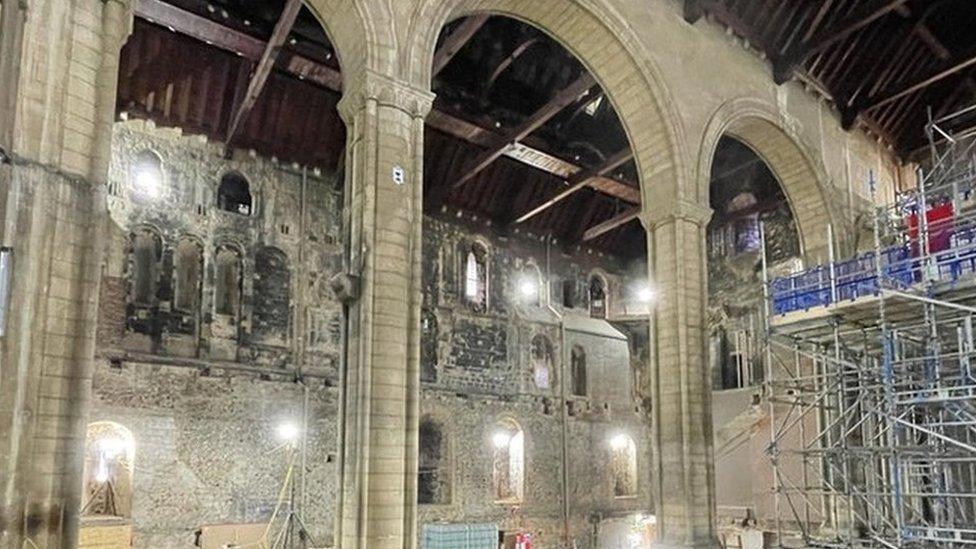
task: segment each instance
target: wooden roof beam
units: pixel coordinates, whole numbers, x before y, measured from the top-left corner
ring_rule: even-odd
[[[471,16],[467,18],[449,35],[445,39],[441,46],[436,50],[433,61],[432,78],[437,76],[450,62],[453,58],[484,24],[490,15],[481,13]]]
[[[604,175],[620,166],[634,157],[629,147],[611,156],[606,162],[597,168],[579,171],[567,180],[568,187],[551,198],[534,207],[516,219],[516,223],[522,223],[550,208],[590,184],[593,179]]]
[[[869,111],[883,106],[909,95],[920,91],[932,85],[969,67],[976,65],[976,49],[971,49],[966,52],[951,59],[943,66],[908,83],[879,94],[879,99],[874,99],[860,106],[859,111]]]
[[[861,6],[835,24],[825,28],[815,34],[808,41],[798,42],[793,45],[782,55],[773,58],[774,80],[777,84],[783,84],[791,79],[796,68],[811,56],[824,50],[834,44],[845,39],[889,13],[902,7],[909,0],[866,0]]]
[[[513,146],[543,125],[554,116],[584,95],[596,84],[595,79],[587,72],[580,76],[575,81],[558,93],[544,105],[506,135],[503,143],[499,146],[490,148],[477,157],[471,165],[472,167],[454,184],[454,188],[458,188],[470,181]]]
[[[257,62],[265,48],[265,43],[259,39],[227,27],[219,23],[173,6],[161,0],[138,0],[135,10],[138,17],[207,43],[216,48],[235,53],[248,60]],[[485,148],[499,147],[505,145],[505,138],[493,131],[453,116],[435,108],[428,116],[426,122],[432,127],[444,133]],[[342,77],[339,71],[311,59],[284,51],[276,68],[297,78],[335,92],[341,92]],[[553,156],[522,142],[506,150],[505,155],[530,167],[564,178],[583,170],[579,166]],[[631,203],[639,203],[639,191],[634,183],[621,181],[610,177],[602,176],[591,179],[589,186],[602,194]]]
[[[582,240],[585,242],[593,240],[611,231],[621,227],[638,218],[640,213],[641,208],[639,206],[627,210],[607,220],[589,228],[583,234]]]
[[[232,144],[236,134],[246,120],[258,99],[276,62],[287,37],[293,26],[302,7],[302,0],[287,0],[280,17],[256,67],[251,78],[246,92],[240,104],[233,113],[225,142],[225,154],[229,156],[232,149]]]

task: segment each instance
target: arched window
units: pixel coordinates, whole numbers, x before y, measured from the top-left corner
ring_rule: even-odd
[[[492,478],[493,496],[496,502],[503,503],[518,503],[522,501],[524,480],[524,435],[522,430],[515,422],[506,420],[496,425],[491,437],[493,452],[492,456],[493,472]]]
[[[571,278],[565,278],[562,282],[562,299],[563,307],[568,308],[573,308],[576,306],[577,296],[577,284],[575,279]]]
[[[163,172],[161,159],[157,154],[149,150],[143,150],[136,155],[132,165],[130,179],[130,187],[133,199],[151,199],[159,197],[163,188]]]
[[[242,289],[242,260],[240,254],[234,247],[224,245],[217,248],[215,263],[214,312],[219,315],[238,317],[239,313]]]
[[[546,336],[539,334],[534,337],[532,341],[531,356],[533,368],[533,377],[536,387],[540,389],[550,389],[552,381],[551,376],[553,370],[552,366],[553,360],[553,351],[552,346],[549,340]]]
[[[252,197],[247,179],[239,173],[235,172],[228,172],[222,177],[217,194],[217,206],[222,210],[246,216],[250,215],[252,211]]]
[[[281,250],[271,247],[265,247],[258,251],[255,257],[254,278],[254,308],[253,331],[256,336],[286,338],[289,331],[291,318],[290,293],[290,271],[287,257]]]
[[[185,312],[196,312],[199,308],[202,285],[203,259],[203,248],[199,241],[193,238],[185,237],[178,242],[176,253],[175,308]]]
[[[136,229],[132,236],[132,245],[130,265],[131,301],[141,306],[153,306],[157,300],[157,292],[159,280],[160,262],[162,255],[162,239],[156,231],[147,227]]]
[[[538,268],[534,265],[528,263],[521,271],[516,282],[518,294],[522,302],[527,305],[536,306],[540,306],[543,290],[543,286],[541,274]]]
[[[485,310],[487,306],[487,249],[479,243],[473,243],[465,255],[464,282],[464,295],[467,302],[478,310]]]
[[[637,495],[637,457],[636,446],[632,438],[625,434],[617,434],[610,441],[612,456],[612,468],[615,497],[631,497]]]
[[[571,355],[571,388],[573,396],[587,396],[587,384],[586,354],[582,347],[577,345],[572,348]]]
[[[88,425],[85,447],[81,516],[98,516],[127,518],[131,516],[133,487],[134,442],[131,432],[123,426],[110,422],[98,422]]]
[[[589,288],[589,300],[590,316],[594,318],[606,318],[607,309],[606,282],[600,275],[594,275],[590,277]]]
[[[441,424],[430,418],[425,418],[420,421],[419,432],[418,487],[417,497],[420,504],[442,504],[449,503],[451,499],[451,474],[449,462],[449,450],[448,439]]]

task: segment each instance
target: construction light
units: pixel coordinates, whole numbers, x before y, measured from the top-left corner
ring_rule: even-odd
[[[520,295],[527,300],[531,300],[537,297],[539,290],[538,283],[531,276],[525,275],[520,281],[518,287]]]
[[[137,191],[142,195],[149,198],[158,198],[160,191],[161,183],[158,171],[149,166],[144,165],[138,167],[135,176],[135,186]]]
[[[298,438],[300,431],[299,427],[294,422],[287,421],[280,424],[277,428],[278,437],[284,442],[289,443],[295,442]]]
[[[495,447],[500,449],[506,447],[509,443],[511,439],[511,435],[507,432],[499,431],[494,433],[492,437],[492,442]]]
[[[635,295],[638,302],[645,304],[649,304],[655,301],[657,297],[657,292],[653,288],[646,284],[639,286],[636,290]]]

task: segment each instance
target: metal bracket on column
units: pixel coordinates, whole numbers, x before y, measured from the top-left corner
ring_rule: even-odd
[[[338,273],[331,278],[330,282],[330,286],[339,301],[344,304],[349,304],[355,301],[359,298],[360,290],[360,275],[349,273]]]

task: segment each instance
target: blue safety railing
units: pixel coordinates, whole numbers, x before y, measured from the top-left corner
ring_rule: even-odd
[[[908,288],[924,280],[954,284],[964,278],[973,277],[976,272],[976,230],[969,226],[964,230],[956,229],[950,239],[950,245],[945,249],[920,258],[917,252],[917,239],[909,244],[901,244],[882,249],[881,254],[880,282],[875,252],[868,252],[847,260],[816,266],[788,276],[772,279],[769,283],[770,312],[775,316],[857,299],[861,297],[877,295],[881,288]]]

